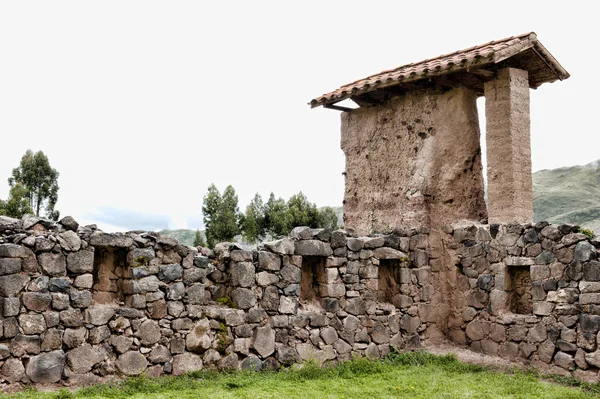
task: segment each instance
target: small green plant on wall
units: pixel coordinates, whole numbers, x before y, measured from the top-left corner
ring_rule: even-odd
[[[587,236],[590,240],[594,238],[595,234],[593,230],[587,228],[579,227],[579,232],[582,233]]]

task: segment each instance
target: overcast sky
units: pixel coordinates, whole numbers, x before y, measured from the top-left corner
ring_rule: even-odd
[[[285,199],[300,190],[320,206],[338,206],[342,203],[344,159],[339,144],[340,112],[319,108],[312,111],[306,102],[341,85],[383,70],[505,37],[532,31],[572,76],[568,80],[545,85],[532,93],[532,153],[534,170],[587,163],[600,158],[597,124],[599,81],[594,74],[598,64],[597,17],[591,2],[513,1],[496,2],[304,1],[79,1],[0,1],[0,198],[7,198],[9,185],[4,183],[27,149],[42,150],[60,173],[58,210],[84,223],[96,223],[105,230],[179,228],[201,228],[201,203],[209,183],[214,182],[221,191],[230,183],[237,190],[242,210],[256,192],[267,198],[271,191]]]

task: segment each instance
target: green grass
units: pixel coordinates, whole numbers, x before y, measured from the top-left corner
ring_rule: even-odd
[[[133,378],[120,383],[100,385],[71,392],[65,389],[54,392],[40,392],[31,390],[7,396],[14,399],[53,398],[61,399],[78,398],[180,398],[185,399],[212,398],[409,398],[597,398],[600,393],[599,386],[562,378],[553,382],[537,378],[535,374],[521,371],[503,372],[493,371],[485,367],[460,363],[452,356],[437,356],[421,352],[395,354],[382,361],[370,361],[366,359],[359,359],[334,367],[321,368],[313,364],[305,364],[301,369],[288,369],[278,372],[258,372],[218,373],[207,371],[198,372],[179,377],[166,377],[155,379]]]

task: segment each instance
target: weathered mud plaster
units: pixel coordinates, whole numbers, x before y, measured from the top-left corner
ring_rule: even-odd
[[[533,218],[532,170],[531,163],[530,130],[530,98],[528,76],[528,71],[511,68],[506,68],[499,71],[495,79],[485,83],[486,113],[487,174],[488,182],[488,210],[490,223],[531,223]]]
[[[429,226],[434,228],[459,220],[485,221],[487,217],[484,195],[481,160],[480,133],[475,93],[465,88],[458,88],[447,92],[431,91],[409,93],[380,105],[342,113],[341,146],[346,156],[344,211],[344,224],[362,234],[399,227]]]

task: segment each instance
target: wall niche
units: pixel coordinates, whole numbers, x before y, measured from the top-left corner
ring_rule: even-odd
[[[507,288],[508,298],[508,302],[511,312],[517,314],[532,314],[533,309],[531,275],[529,266],[511,266],[507,268],[508,284]]]
[[[397,259],[380,259],[380,262],[378,270],[378,301],[382,302],[391,303],[400,308],[399,298],[400,294],[401,275],[401,261]]]
[[[127,267],[126,258],[127,253],[125,249],[113,248],[96,248],[94,256],[94,268],[93,273],[94,283],[92,289],[92,298],[96,303],[105,304],[116,304],[124,300],[122,283],[125,269]]]
[[[309,304],[319,307],[321,306],[320,301],[320,286],[322,282],[326,282],[326,258],[319,256],[303,256],[302,260],[300,294],[300,301],[305,304]]]

